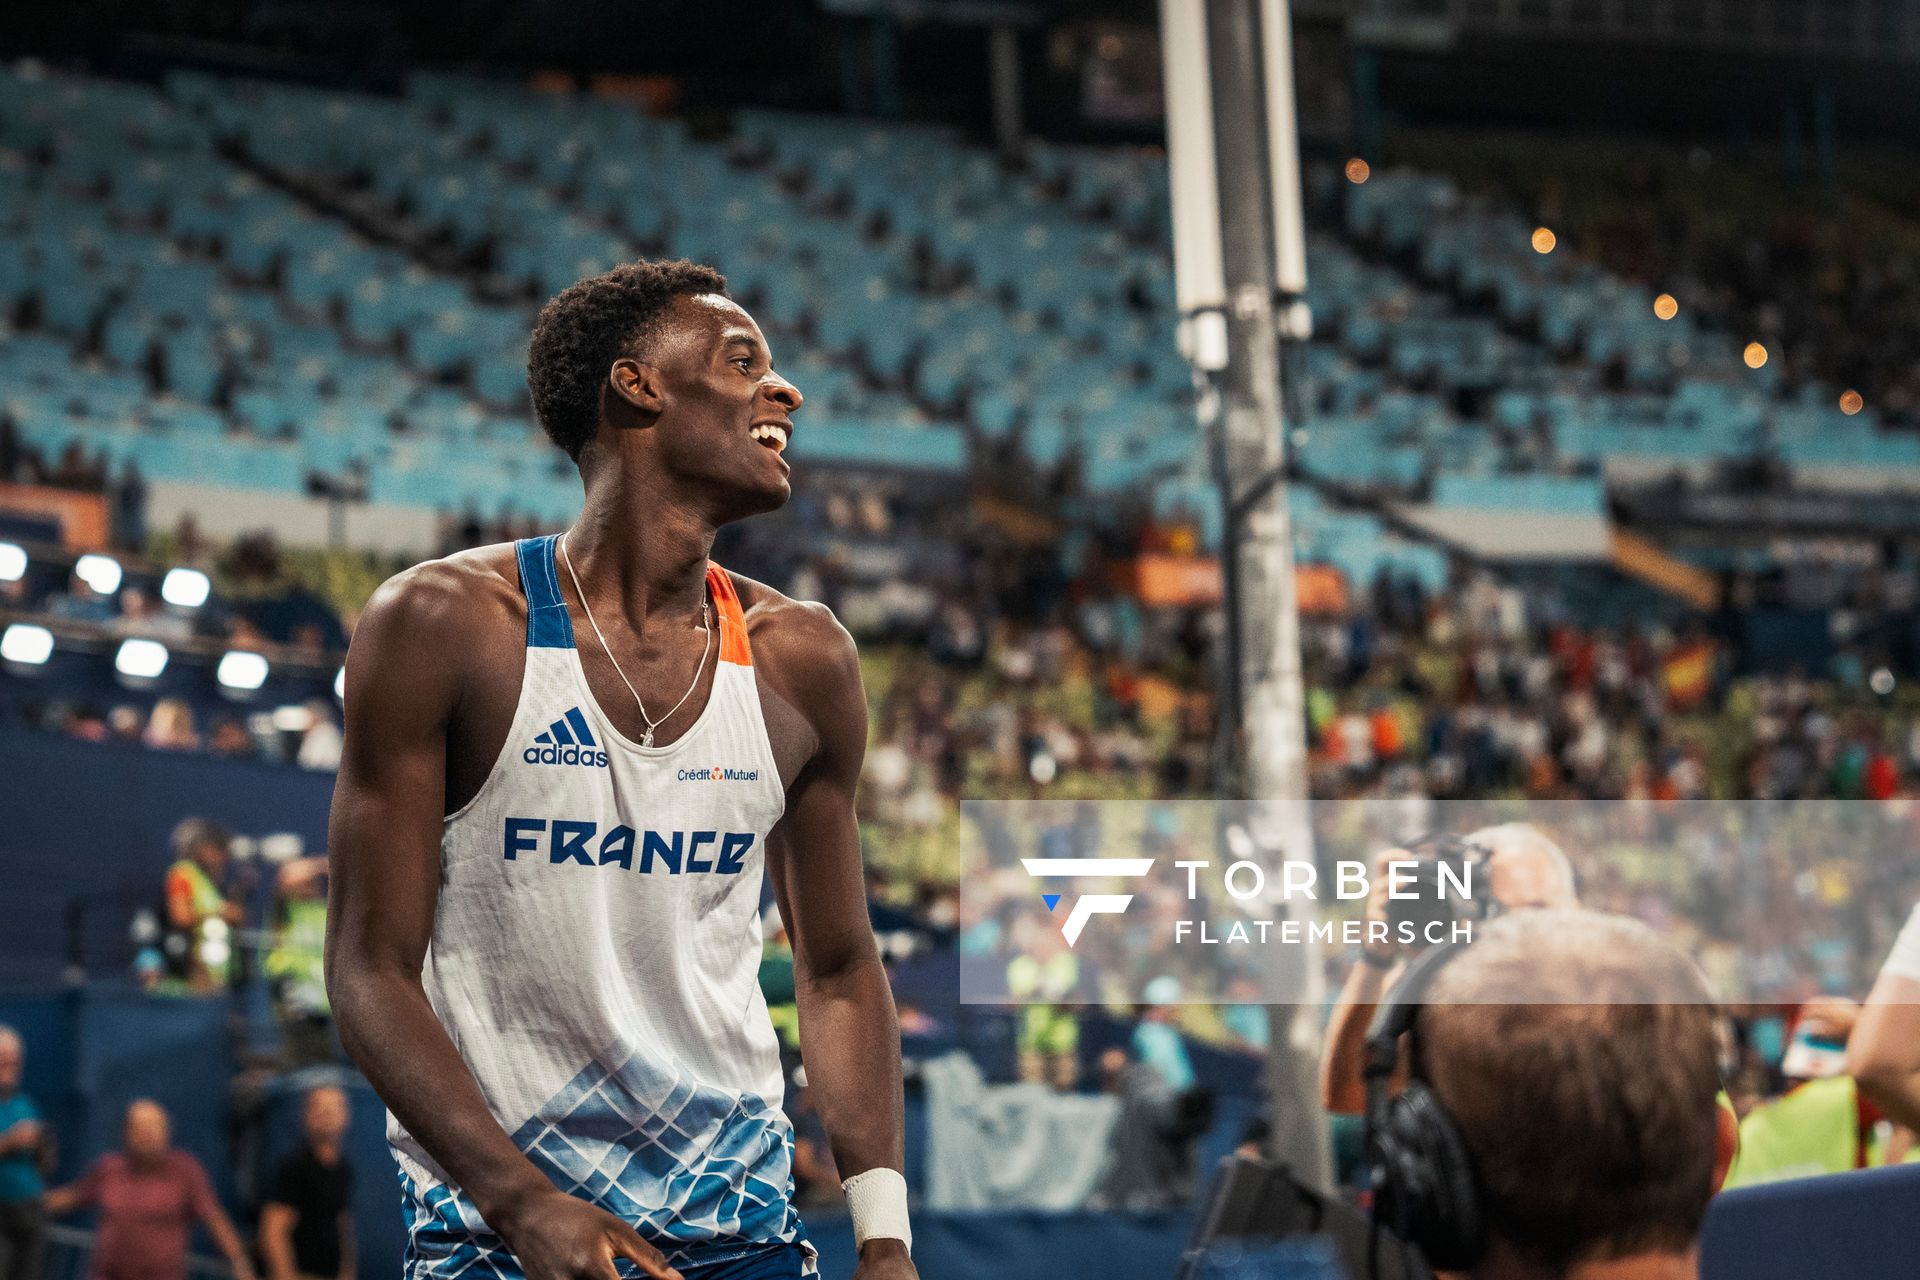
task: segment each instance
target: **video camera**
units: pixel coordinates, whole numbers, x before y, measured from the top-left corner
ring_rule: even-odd
[[[1411,885],[1407,885],[1404,871],[1400,880],[1403,896],[1388,900],[1389,921],[1397,936],[1403,934],[1408,924],[1423,937],[1432,923],[1444,926],[1459,922],[1485,923],[1501,913],[1502,908],[1493,895],[1488,870],[1493,850],[1460,836],[1445,832],[1425,835],[1403,846],[1414,865]],[[1464,883],[1471,887],[1471,896],[1462,895],[1459,886]],[[1450,872],[1443,892],[1442,867]]]

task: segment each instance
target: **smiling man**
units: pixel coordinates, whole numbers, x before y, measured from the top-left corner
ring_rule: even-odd
[[[802,394],[776,373],[766,339],[714,270],[686,262],[642,262],[574,284],[543,309],[532,339],[528,382],[541,426],[577,463],[586,489],[583,513],[566,534],[479,549],[417,566],[385,584],[366,608],[347,663],[346,742],[332,813],[328,983],[342,1040],[392,1111],[389,1132],[407,1198],[409,1280],[460,1273],[514,1280],[604,1280],[634,1273],[704,1280],[764,1280],[813,1274],[814,1254],[791,1204],[793,1145],[773,1030],[757,983],[763,867],[794,945],[796,992],[809,1077],[853,1209],[861,1280],[910,1278],[896,1013],[869,926],[853,801],[867,732],[855,646],[830,613],[729,573],[707,559],[718,526],[778,508],[790,494],[786,446]]]

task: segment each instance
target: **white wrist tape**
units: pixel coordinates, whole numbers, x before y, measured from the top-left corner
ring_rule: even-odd
[[[900,1172],[887,1168],[874,1168],[848,1178],[842,1184],[851,1217],[856,1249],[869,1239],[884,1238],[898,1239],[911,1251],[911,1233],[908,1215],[907,1183]]]

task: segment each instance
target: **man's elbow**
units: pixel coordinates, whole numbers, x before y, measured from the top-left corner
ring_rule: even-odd
[[[1910,1083],[1920,1071],[1920,1062],[1915,1062],[1916,1046],[1896,1046],[1856,1035],[1848,1046],[1846,1058],[1846,1071],[1871,1099],[1896,1090]]]
[[[846,994],[859,989],[865,980],[877,975],[881,978],[882,989],[886,989],[885,972],[876,942],[870,933],[864,932],[859,936],[827,949],[806,949],[804,953],[796,955],[795,985],[829,995]]]
[[[396,996],[404,995],[409,987],[419,992],[419,973],[395,964],[378,962],[369,958],[342,954],[330,957],[325,969],[325,985],[334,1023],[345,1047],[353,1054],[355,1042],[382,1013],[393,1009]]]

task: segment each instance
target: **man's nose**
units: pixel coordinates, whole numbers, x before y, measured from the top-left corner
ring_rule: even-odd
[[[770,374],[765,389],[767,397],[789,414],[799,409],[804,402],[804,397],[795,386],[777,374]]]

